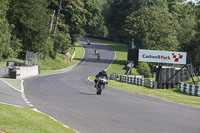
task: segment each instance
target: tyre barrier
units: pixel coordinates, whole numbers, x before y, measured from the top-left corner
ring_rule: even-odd
[[[137,76],[127,75],[120,75],[120,82],[123,82],[137,85],[142,86],[144,86],[144,78],[138,78]]]
[[[157,87],[157,82],[153,80],[147,79],[145,79],[144,82],[144,86],[149,88],[156,89]]]
[[[123,74],[115,73],[111,73],[109,79],[111,80],[115,80],[121,76]]]
[[[183,93],[190,95],[196,96],[200,96],[200,86],[198,85],[186,84],[188,83],[181,82],[180,85],[180,91]]]
[[[124,75],[116,73],[111,73],[109,79],[112,80],[116,80],[118,77],[120,82],[121,82],[133,84],[141,86],[144,86],[148,88],[153,88],[153,89],[157,88],[157,82],[153,80],[145,79],[144,80],[143,76],[126,75]]]

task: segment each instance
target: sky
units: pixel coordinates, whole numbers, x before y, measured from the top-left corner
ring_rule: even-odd
[[[186,0],[189,2],[190,1],[194,2],[198,2],[200,0]]]

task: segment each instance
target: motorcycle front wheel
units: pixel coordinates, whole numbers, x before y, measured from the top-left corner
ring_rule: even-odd
[[[102,90],[101,87],[97,87],[96,95],[97,93],[97,95],[101,95]]]

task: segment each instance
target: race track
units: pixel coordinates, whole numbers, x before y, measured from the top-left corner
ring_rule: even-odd
[[[93,43],[89,46],[83,41],[79,41],[85,47],[85,55],[82,61],[75,67],[71,70],[67,72],[59,74],[30,78],[25,80],[24,83],[25,94],[27,98],[35,108],[51,116],[61,122],[82,133],[200,133],[200,108],[183,105],[174,103],[151,97],[132,93],[117,89],[108,87],[103,91],[101,96],[97,95],[93,83],[88,81],[88,77],[96,75],[100,71],[109,66],[114,57],[114,52],[108,47],[100,43]],[[94,48],[97,48],[100,52],[101,58],[99,61],[94,54]]]

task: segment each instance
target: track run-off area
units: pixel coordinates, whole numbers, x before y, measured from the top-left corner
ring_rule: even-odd
[[[29,102],[38,110],[50,116],[81,133],[200,133],[200,108],[170,102],[152,97],[128,92],[113,88],[107,86],[100,96],[96,95],[96,91],[93,83],[88,80],[88,76],[95,76],[100,71],[108,67],[112,62],[115,55],[114,51],[107,46],[101,43],[96,43],[92,42],[91,45],[87,45],[85,41],[78,42],[85,48],[85,54],[82,60],[72,69],[66,72],[58,74],[44,76],[40,76],[27,79],[24,80],[24,93]],[[100,60],[98,60],[94,52],[95,47],[100,53]]]

